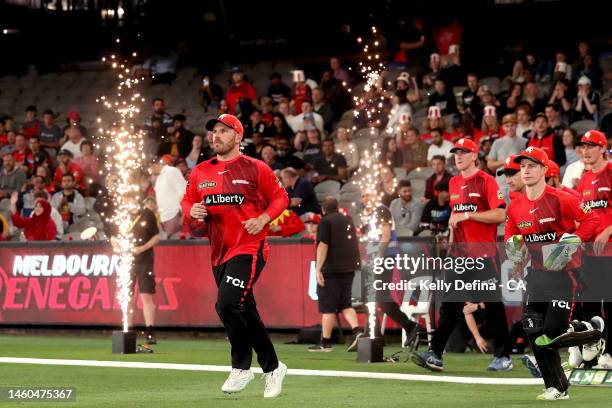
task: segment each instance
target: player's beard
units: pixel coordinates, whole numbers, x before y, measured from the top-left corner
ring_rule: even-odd
[[[223,142],[220,139],[218,143],[214,142],[213,144],[213,148],[216,154],[222,156],[227,154],[233,150],[235,148],[236,144],[235,140],[233,138],[227,142]]]

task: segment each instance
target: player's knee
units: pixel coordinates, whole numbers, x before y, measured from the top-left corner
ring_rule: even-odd
[[[216,312],[220,316],[228,315],[240,312],[240,305],[238,304],[233,303],[225,301],[217,301],[215,305]]]

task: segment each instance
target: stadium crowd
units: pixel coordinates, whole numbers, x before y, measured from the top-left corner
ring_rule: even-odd
[[[572,189],[584,169],[577,141],[586,130],[600,129],[608,136],[608,148],[612,145],[612,103],[609,73],[602,72],[587,43],[579,43],[574,59],[560,51],[549,60],[535,61],[533,54],[519,54],[507,78],[480,77],[462,66],[460,45],[451,44],[444,54],[433,49],[427,66],[385,70],[378,84],[366,93],[362,104],[353,105],[352,95],[363,93],[363,81],[337,58],[331,58],[320,79],[309,79],[301,69],[293,71],[293,84],[284,83],[287,73],[270,72],[267,93],[258,93],[241,67],[231,68],[229,84],[224,87],[225,76],[203,77],[197,93],[199,109],[197,124],[224,112],[238,116],[244,125],[243,153],[262,160],[275,170],[290,195],[290,205],[285,213],[271,223],[270,236],[313,236],[321,213],[320,203],[329,195],[337,197],[343,210],[357,221],[361,210],[360,190],[355,181],[361,158],[376,143],[381,149],[380,187],[383,194],[382,202],[390,208],[400,237],[446,231],[450,215],[448,181],[456,173],[451,151],[455,140],[469,138],[479,145],[479,168],[495,176],[508,156],[519,153],[527,146],[543,147],[560,168],[560,181]],[[79,240],[81,231],[93,225],[100,231],[93,238],[104,239],[108,234],[107,217],[113,207],[105,186],[109,180],[104,175],[104,142],[96,136],[96,129],[85,127],[77,108],[61,117],[48,105],[40,116],[36,105],[27,106],[22,117],[8,108],[0,120],[0,152],[4,164],[0,175],[0,210],[1,240]],[[190,118],[183,111],[172,114],[173,106],[166,106],[164,95],[158,95],[143,111],[144,150],[148,161],[140,177],[142,202],[157,213],[165,238],[190,238],[190,231],[184,222],[179,205],[189,172],[198,164],[213,156],[210,132],[190,128]],[[496,178],[507,200],[509,190],[502,175]],[[178,76],[171,69],[163,79],[170,83]],[[0,81],[0,99],[7,81]]]

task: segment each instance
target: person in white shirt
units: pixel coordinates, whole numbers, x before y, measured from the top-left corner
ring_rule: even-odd
[[[159,163],[154,163],[151,167],[151,172],[154,182],[154,187],[157,205],[160,216],[160,221],[162,229],[166,234],[167,238],[171,238],[181,230],[182,224],[181,201],[186,189],[187,183],[183,175],[179,169],[171,165],[173,158],[169,155],[164,155]]]
[[[448,159],[448,158],[452,156],[451,150],[454,146],[453,143],[447,140],[443,139],[443,130],[439,128],[435,128],[430,131],[431,138],[432,142],[428,149],[427,158],[428,165],[430,165],[433,157],[437,155],[441,155]]]
[[[314,109],[312,103],[308,101],[304,101],[302,104],[302,113],[296,116],[290,123],[289,119],[288,122],[293,131],[296,132],[299,130],[303,130],[305,125],[304,121],[309,120],[322,134],[324,131],[324,122],[322,116],[313,111]]]
[[[517,119],[518,123],[516,127],[516,135],[521,138],[526,132],[531,130],[533,126],[533,123],[531,119],[532,115],[530,106],[526,104],[522,104],[517,107],[516,112]]]
[[[585,169],[585,166],[583,160],[583,155],[584,147],[581,145],[575,147],[575,152],[580,159],[568,165],[565,170],[562,181],[562,185],[567,187],[573,189],[577,186],[580,179]]]
[[[66,131],[66,133],[68,140],[62,145],[60,150],[67,150],[72,153],[74,158],[78,158],[83,155],[81,151],[81,145],[85,139],[83,137],[80,130],[78,126],[70,126]]]
[[[342,154],[345,158],[348,166],[347,170],[350,176],[358,169],[359,165],[359,152],[357,147],[354,142],[350,142],[348,129],[341,127],[339,127],[336,132],[336,134],[338,141],[335,145],[336,147],[336,152]]]

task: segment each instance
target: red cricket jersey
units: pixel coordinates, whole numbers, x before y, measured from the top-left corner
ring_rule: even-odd
[[[576,197],[547,185],[543,193],[536,200],[531,200],[523,193],[509,204],[505,229],[505,238],[506,242],[512,235],[522,235],[525,243],[529,248],[532,255],[532,266],[537,269],[542,269],[543,260],[542,259],[541,246],[559,241],[563,233],[572,233],[580,237],[583,242],[591,240],[599,222],[599,217]],[[578,267],[580,257],[577,251],[569,267]],[[580,225],[575,229],[576,221]]]
[[[460,174],[451,178],[449,183],[450,203],[452,213],[481,212],[505,207],[505,201],[494,178],[480,169],[473,175],[466,178]],[[488,224],[469,219],[458,223],[457,227],[453,229],[453,243],[495,243],[497,238],[497,224]],[[493,256],[496,248],[486,245],[469,245],[469,256]]]
[[[246,231],[242,222],[257,217],[265,211],[273,221],[287,208],[289,202],[287,193],[268,165],[261,161],[241,154],[230,161],[221,161],[215,158],[201,163],[192,170],[182,202],[182,208],[185,215],[193,223],[203,223],[200,221],[191,219],[190,212],[193,204],[204,201],[208,214],[203,222],[204,234],[210,239],[212,265],[217,266],[237,255],[244,254],[255,255],[264,240],[264,258],[267,258],[268,246],[265,239],[268,227],[255,235],[251,235]]]
[[[235,115],[236,113],[236,105],[240,99],[248,99],[253,102],[257,101],[257,98],[255,88],[247,82],[242,82],[239,86],[233,85],[228,88],[226,95],[226,101],[228,108],[230,114]]]
[[[600,224],[596,231],[596,236],[612,224],[612,206],[609,204],[612,197],[611,188],[612,190],[612,163],[608,163],[603,169],[596,173],[590,170],[585,172],[582,176],[576,189],[581,195],[586,205],[599,215],[600,219]],[[612,243],[612,236],[608,241]]]

